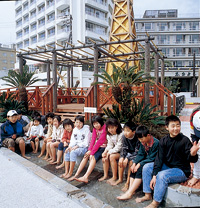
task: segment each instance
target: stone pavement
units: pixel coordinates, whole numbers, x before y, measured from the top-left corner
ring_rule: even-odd
[[[1,163],[0,168],[0,208],[45,208],[52,208],[56,207],[61,208],[79,208],[83,207],[104,208],[111,208],[111,206],[107,205],[101,201],[90,195],[73,186],[52,174],[29,161],[23,158],[17,154],[5,148],[0,148],[0,159]]]

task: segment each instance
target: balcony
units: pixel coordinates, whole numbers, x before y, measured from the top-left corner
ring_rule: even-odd
[[[108,8],[107,3],[103,3],[103,4],[99,1],[101,0],[85,0],[85,2],[86,4],[92,6],[90,7],[95,7],[103,11],[108,12]]]
[[[107,25],[108,25],[108,23],[107,18],[98,18],[93,14],[89,15],[91,14],[85,14],[85,18],[86,20],[90,20],[90,22],[94,22],[104,26]]]
[[[66,40],[67,37],[67,40],[70,34],[70,31],[67,29],[59,29],[58,31],[57,29],[57,34],[56,39],[60,41],[65,40]]]
[[[70,1],[68,0],[56,0],[56,9],[62,10],[68,7],[69,7],[70,3]]]

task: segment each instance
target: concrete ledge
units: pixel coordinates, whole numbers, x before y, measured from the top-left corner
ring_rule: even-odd
[[[165,196],[165,200],[167,203],[171,203],[173,204],[177,207],[200,207],[200,190],[180,185],[181,184],[173,184],[169,186],[167,192]]]
[[[1,149],[0,147],[0,154],[4,155],[5,156],[10,160],[14,161],[18,165],[22,166],[28,171],[29,171],[37,176],[37,177],[46,182],[50,185],[52,189],[56,189],[60,191],[60,193],[65,195],[68,198],[77,203],[82,207],[87,208],[111,208],[113,207],[109,205],[87,193],[76,187],[56,176],[47,171],[31,162],[27,160],[15,153],[7,149],[2,147]]]

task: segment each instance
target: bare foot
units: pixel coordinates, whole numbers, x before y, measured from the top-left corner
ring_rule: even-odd
[[[136,197],[138,198],[135,199],[136,203],[140,203],[146,201],[152,200],[152,196],[149,195],[149,196],[146,195],[140,198]]]
[[[37,157],[39,158],[44,154],[41,154]]]
[[[60,175],[60,178],[65,178],[63,177],[67,176],[68,173],[63,173],[65,174]]]
[[[200,180],[194,177],[188,181],[188,185],[191,186],[195,185],[195,184]]]
[[[34,154],[37,154],[37,152],[35,151],[31,152]]]
[[[64,166],[63,162],[61,165],[56,166],[56,169],[59,169],[64,167]]]
[[[107,181],[108,184],[113,185],[115,183],[116,179],[114,178],[112,178],[108,180]]]
[[[63,177],[63,178],[67,179],[71,177],[73,175],[69,173],[67,175]]]
[[[26,159],[31,159],[31,157],[28,157],[24,155],[25,156],[21,156]]]
[[[77,176],[75,175],[73,176],[67,179],[69,180],[67,181],[71,181],[75,180],[78,175]]]
[[[119,179],[115,182],[114,182],[113,186],[117,185],[123,182],[123,181]]]
[[[47,158],[46,161],[51,161],[53,159],[51,158]]]
[[[57,161],[50,161],[49,164],[55,165],[56,163],[57,165]]]
[[[157,202],[154,200],[153,199],[152,203],[145,207],[146,208],[157,208],[159,206],[159,202]]]
[[[49,158],[46,156],[41,159],[46,160]]]
[[[109,177],[108,176],[104,176],[99,179],[97,180],[100,182],[105,180]]]
[[[80,182],[88,183],[88,178],[87,178],[83,176],[84,177],[82,177],[74,179]]]
[[[127,183],[126,183],[122,189],[120,189],[124,192],[126,192],[128,190],[129,186]]]
[[[127,191],[126,193],[122,195],[117,197],[118,200],[127,200],[132,198],[132,197],[135,193],[136,192],[132,193],[131,193]]]

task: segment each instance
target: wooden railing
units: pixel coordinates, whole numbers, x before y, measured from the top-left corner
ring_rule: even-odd
[[[88,90],[85,96],[85,107],[94,107],[94,86],[91,86]],[[89,113],[85,113],[85,120],[89,120]]]
[[[53,110],[53,86],[56,84],[54,83],[50,85],[46,91],[42,96],[42,115],[44,115],[48,112],[52,112]]]

